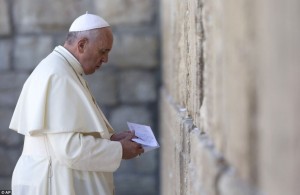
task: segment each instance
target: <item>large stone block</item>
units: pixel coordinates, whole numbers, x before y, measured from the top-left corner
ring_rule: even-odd
[[[217,195],[218,191],[216,187],[219,177],[219,175],[223,172],[226,167],[224,160],[220,153],[216,149],[211,139],[207,135],[203,134],[196,128],[190,133],[190,145],[191,159],[189,167],[189,182],[190,190],[191,194],[195,194],[200,190],[210,195]]]
[[[135,169],[138,174],[151,174],[155,175],[156,169],[157,171],[158,164],[157,159],[159,147],[158,149],[142,154],[141,156],[135,159],[134,158]]]
[[[182,127],[180,136],[182,137],[182,150],[180,154],[180,163],[181,179],[182,177],[181,184],[181,189],[182,193],[187,194],[191,194],[189,190],[190,188],[190,183],[189,170],[191,158],[190,147],[191,149],[190,140],[190,133],[194,127],[193,122],[194,121],[190,118],[184,118],[181,125]]]
[[[163,75],[164,83],[169,92],[179,105],[186,107],[188,101],[187,98],[191,93],[189,88],[190,82],[188,79],[189,73],[192,71],[190,65],[199,66],[199,64],[195,64],[194,61],[189,61],[192,59],[198,59],[201,57],[199,56],[193,58],[189,45],[198,44],[194,41],[188,42],[187,38],[194,35],[193,32],[189,33],[186,18],[187,18],[190,13],[195,21],[195,15],[192,14],[190,10],[187,9],[187,1],[174,1],[165,1],[162,6],[162,21],[163,37],[163,62],[164,66],[163,71]],[[199,42],[199,38],[195,40]],[[201,32],[197,32],[198,35]]]
[[[260,184],[263,194],[281,195],[282,194],[300,194],[300,186],[298,181],[300,180],[300,157],[299,153],[300,143],[300,121],[298,117],[300,114],[300,89],[299,85],[300,81],[300,70],[299,66],[300,58],[299,52],[300,48],[300,24],[297,20],[300,16],[300,1],[295,0],[279,1],[275,3],[270,0],[266,0],[261,8],[261,13],[256,17],[259,17],[259,27],[260,43],[257,48],[262,58],[261,62],[257,64],[259,75],[257,83],[258,92],[257,97],[260,105],[257,118],[259,124],[258,129],[259,135],[258,142],[260,147],[257,151],[259,155],[258,171],[260,176]]]
[[[40,32],[48,32],[67,31],[74,19],[83,14],[87,11],[92,10],[92,3],[89,1],[65,0],[66,1],[54,0],[23,0],[21,1],[15,1],[13,13],[14,17],[14,21],[17,31],[21,33]]]
[[[10,40],[0,40],[0,57],[1,61],[0,66],[0,71],[3,70],[7,70],[11,67],[10,66],[11,61],[10,63],[12,49],[12,45]]]
[[[149,182],[149,179],[156,178],[157,164],[158,166],[157,157],[157,150],[156,150],[141,155],[140,157],[125,161],[122,161],[120,168],[115,173],[117,193],[118,192],[121,194],[132,194],[133,192],[137,193],[137,191],[133,190],[129,193],[126,193],[122,190],[128,190],[132,189],[132,185],[126,182],[125,186],[124,184],[121,180],[121,178],[123,178],[127,176],[127,175],[132,176],[132,182],[136,182],[136,180],[143,180],[142,183],[146,183]],[[150,193],[148,188],[144,189],[146,190],[140,190],[140,192]],[[150,185],[157,185],[157,181],[156,183]],[[143,175],[142,179],[139,175]],[[151,186],[154,187],[156,186]],[[123,193],[120,192],[122,191]]]
[[[158,194],[158,189],[156,179],[156,174],[157,162],[156,153],[157,152],[153,151],[142,155],[141,157],[125,161],[122,162],[120,167],[114,175],[115,177],[116,194],[137,194],[135,195],[142,194],[147,194],[151,195],[154,194]]]
[[[141,0],[104,0],[100,1],[94,1],[94,2],[96,9],[97,14],[101,15],[104,18],[112,25],[135,25],[143,23],[149,23],[152,21],[155,11],[155,2],[157,1]]]
[[[0,148],[0,159],[1,157],[0,166],[0,174],[6,176],[10,176],[12,171],[12,167],[10,165],[10,161],[7,154],[7,151],[4,150],[4,148]]]
[[[126,103],[145,102],[153,102],[155,101],[157,97],[156,90],[156,84],[155,75],[152,73],[147,72],[143,71],[128,71],[121,73],[120,80],[120,95],[121,101]]]
[[[152,68],[158,66],[158,58],[157,53],[158,47],[157,38],[153,35],[141,35],[126,34],[119,36],[115,36],[113,48],[110,55],[109,59],[109,63],[117,66],[123,68],[129,67],[133,67]]]
[[[153,126],[153,123],[151,113],[148,109],[143,106],[122,106],[115,109],[111,112],[110,118],[110,122],[113,128],[117,131],[121,131],[128,130],[127,121],[137,123]]]
[[[13,109],[1,108],[0,109],[0,142],[2,145],[9,146],[15,146],[20,145],[23,141],[23,136],[18,134],[15,132],[11,130],[9,130],[9,126],[13,112]]]
[[[234,170],[230,169],[227,170],[227,171],[222,174],[219,181],[217,186],[219,193],[219,195],[259,195],[259,193],[254,187],[249,185],[247,182],[243,181],[234,174]]]
[[[142,194],[145,195],[152,195],[159,194],[157,185],[155,180],[156,180],[154,176],[148,176],[142,175],[144,176],[139,176],[132,174],[126,174],[128,175],[123,175],[115,176],[116,195],[125,195],[123,194],[138,195]]]
[[[53,37],[53,45],[56,46],[60,45],[63,46],[65,42],[67,34],[64,32],[62,33],[57,33],[56,36]]]
[[[7,107],[14,107],[17,102],[17,101],[23,85],[28,76],[28,74],[22,73],[14,73],[11,72],[7,73],[1,73],[0,76],[0,92],[1,90],[0,97],[0,106]]]
[[[0,0],[0,35],[7,35],[11,32],[10,19],[8,7],[7,1],[2,0],[1,2]]]
[[[122,161],[120,166],[115,173],[115,176],[123,175],[127,174],[131,174],[135,172],[135,163],[133,163],[134,159],[130,159],[132,160],[124,160]]]
[[[19,150],[6,149],[6,148],[1,147],[0,150],[0,159],[1,157],[0,166],[0,175],[3,176],[7,176],[11,177],[12,175],[13,170],[19,157],[21,153]]]
[[[257,66],[257,38],[255,34],[257,24],[255,23],[261,19],[256,15],[257,5],[254,1],[238,1],[230,0],[224,4],[224,16],[223,20],[224,30],[222,37],[227,43],[223,53],[224,57],[224,66],[222,70],[222,98],[218,99],[222,102],[222,117],[221,115],[222,122],[220,126],[226,139],[225,145],[224,155],[228,162],[236,169],[237,175],[247,182],[255,183],[259,174],[256,166],[258,159],[258,152],[259,150],[257,141],[260,134],[256,127],[256,115],[259,104],[257,101],[257,89],[255,85],[257,82],[255,77],[259,75],[256,71]]]
[[[0,180],[0,189],[5,190],[11,190],[11,177],[1,177]]]
[[[160,128],[162,131],[160,136],[161,148],[160,147],[161,155],[161,169],[165,171],[161,171],[161,178],[162,194],[184,194],[182,191],[182,184],[185,179],[183,175],[182,168],[182,157],[181,155],[184,149],[183,144],[183,135],[182,137],[184,119],[185,115],[185,110],[178,107],[173,101],[171,97],[167,94],[165,90],[162,90],[161,97],[161,121]]]
[[[223,105],[224,100],[223,93],[223,76],[224,62],[223,58],[224,50],[224,42],[223,38],[224,36],[223,21],[224,13],[222,1],[206,1],[205,4],[201,9],[201,18],[202,25],[199,20],[197,26],[203,29],[198,29],[201,39],[201,51],[198,55],[202,58],[200,62],[204,64],[201,66],[205,66],[200,74],[191,73],[190,79],[192,83],[197,82],[197,77],[202,74],[202,83],[200,82],[203,88],[201,91],[203,98],[202,104],[200,109],[196,106],[188,109],[191,109],[196,122],[195,122],[198,127],[203,127],[200,129],[209,134],[215,145],[218,150],[223,152],[225,148],[224,126],[222,123],[222,118],[224,110]],[[194,88],[190,91],[197,91],[197,85],[194,85]],[[201,114],[197,116],[197,110],[201,110]],[[196,65],[191,68],[197,69]],[[196,100],[194,105],[198,104]]]
[[[87,77],[86,79],[93,94],[96,99],[99,103],[100,107],[102,105],[115,105],[117,102],[117,87],[116,72],[112,71],[105,67],[102,67],[102,69],[92,75]]]
[[[19,70],[26,70],[30,71],[34,69],[42,59],[46,57],[52,50],[52,40],[50,37],[46,36],[30,37],[32,36],[21,36],[16,39],[14,54],[14,60],[15,68]]]
[[[201,25],[203,21],[203,9],[208,5],[201,6],[202,1],[187,1],[187,9],[188,9],[187,13],[188,15],[186,24],[186,28],[188,31],[187,40],[187,52],[186,56],[187,60],[186,60],[189,67],[187,74],[188,74],[187,81],[188,88],[186,90],[187,95],[186,106],[188,110],[190,115],[193,119],[196,126],[200,127],[200,113],[199,113],[202,102],[203,104],[203,99],[205,90],[203,88],[203,79],[204,63],[203,46],[205,37],[204,36],[204,32],[203,25]],[[214,53],[213,51],[208,53]]]
[[[224,131],[222,122],[222,118],[224,110],[223,106],[224,99],[223,94],[223,77],[224,59],[223,61],[224,53],[224,43],[223,36],[224,38],[223,21],[223,1],[206,1],[202,7],[200,1],[198,5],[199,13],[192,9],[196,14],[196,24],[193,24],[193,14],[189,15],[190,19],[188,25],[191,26],[191,30],[188,35],[189,41],[190,51],[200,57],[198,58],[191,59],[192,64],[195,60],[199,59],[200,61],[196,63],[198,66],[192,65],[191,70],[189,78],[192,88],[191,87],[192,94],[191,99],[188,103],[188,108],[194,120],[197,127],[201,128],[201,130],[206,132],[213,141],[217,149],[223,152],[225,148],[225,144]],[[195,45],[194,39],[199,40]],[[196,4],[195,1],[191,1],[191,4]],[[194,33],[195,30],[198,33]]]

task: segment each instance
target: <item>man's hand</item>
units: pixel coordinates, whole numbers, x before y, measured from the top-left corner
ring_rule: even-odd
[[[132,141],[132,137],[133,139],[135,136],[134,132],[128,131],[130,132],[126,131],[128,132],[124,134],[121,136],[125,136],[120,141],[121,144],[123,149],[123,153],[122,158],[125,159],[130,159],[136,157],[138,155],[139,155],[144,152],[144,150],[141,145],[141,144],[136,143]]]
[[[111,141],[119,141],[125,138],[130,135],[132,135],[133,132],[131,131],[124,131],[122,132],[113,134],[110,138]]]

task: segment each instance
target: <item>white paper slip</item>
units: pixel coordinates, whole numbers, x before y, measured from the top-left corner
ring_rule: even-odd
[[[148,152],[149,151],[157,148],[160,147],[156,139],[150,126],[143,125],[129,122],[127,122],[127,124],[130,130],[135,131],[135,134],[137,138],[131,140],[135,142],[141,144],[144,149],[144,152]]]

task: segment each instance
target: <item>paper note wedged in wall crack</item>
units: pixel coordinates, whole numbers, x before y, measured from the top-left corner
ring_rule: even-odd
[[[131,131],[135,131],[135,132],[136,137],[138,137],[131,140],[135,142],[141,144],[144,150],[144,152],[147,152],[157,148],[160,147],[156,139],[150,126],[143,125],[129,122],[126,123]]]

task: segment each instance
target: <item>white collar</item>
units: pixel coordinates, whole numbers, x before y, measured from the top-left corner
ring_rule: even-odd
[[[81,75],[82,76],[84,72],[82,66],[79,62],[67,49],[62,46],[58,46],[53,50],[57,52],[58,52],[64,56],[69,63],[74,69],[76,72],[77,73]]]

